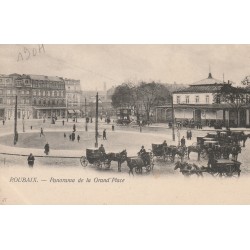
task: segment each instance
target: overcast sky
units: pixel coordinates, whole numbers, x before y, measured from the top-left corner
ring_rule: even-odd
[[[39,45],[0,45],[0,74],[18,73],[23,74],[36,74],[56,76],[61,76],[67,78],[80,79],[83,90],[92,89],[102,90],[104,81],[108,87],[120,84],[126,80],[137,81],[143,80],[146,81],[160,81],[163,83],[185,83],[189,84],[207,77],[209,70],[209,65],[211,65],[211,71],[214,78],[221,79],[224,72],[225,80],[230,80],[234,82],[240,82],[245,76],[250,75],[250,45],[44,45],[45,53],[42,49],[40,54],[38,50]],[[24,48],[28,48],[29,52],[24,53]],[[33,56],[33,48],[37,56]],[[28,60],[26,59],[30,51],[30,56]]]

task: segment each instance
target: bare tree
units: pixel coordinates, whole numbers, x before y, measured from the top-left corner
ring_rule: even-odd
[[[234,87],[230,84],[226,84],[221,87],[221,89],[215,94],[214,95],[214,101],[217,103],[227,103],[236,114],[237,120],[236,118],[236,122],[238,127],[240,124],[240,111],[249,101],[247,97],[247,92],[245,88],[239,87]]]

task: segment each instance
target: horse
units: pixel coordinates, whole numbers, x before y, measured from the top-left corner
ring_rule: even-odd
[[[125,148],[124,150],[119,153],[112,153],[112,152],[107,154],[107,158],[109,163],[112,163],[110,162],[114,161],[118,162],[118,172],[121,172],[121,164],[126,161],[127,157],[127,152]]]
[[[135,167],[136,172],[142,174],[142,168],[145,166],[148,173],[153,167],[153,165],[150,153],[147,153],[142,156],[130,157],[126,157],[127,165],[129,168],[129,176],[131,172],[133,176],[134,175],[133,170]]]
[[[203,177],[203,175],[201,169],[202,168],[200,168],[195,164],[190,164],[186,162],[181,163],[183,162],[178,161],[175,165],[175,166],[174,170],[180,169],[180,171],[184,176],[188,177],[195,174],[199,177]]]
[[[171,158],[171,161],[174,162],[175,160],[175,156],[177,155],[181,157],[181,161],[182,161],[185,155],[185,153],[186,147],[178,147],[171,145],[170,146],[164,147],[164,149],[165,153],[164,153],[166,157]]]
[[[200,161],[200,157],[202,149],[201,149],[200,145],[196,145],[194,146],[193,144],[192,146],[188,146],[188,159],[190,159],[190,153],[193,152],[198,153],[198,161]]]

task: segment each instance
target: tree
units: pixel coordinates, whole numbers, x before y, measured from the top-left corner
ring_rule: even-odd
[[[132,108],[132,107],[134,104],[134,97],[133,99],[134,93],[134,86],[130,83],[123,83],[123,84],[116,87],[113,95],[112,96],[112,106],[115,108],[123,107]]]
[[[170,96],[170,94],[167,88],[167,87],[162,84],[157,83],[153,82],[149,83],[141,82],[139,86],[137,87],[137,91],[138,101],[141,102],[144,108],[146,115],[148,123],[150,119],[150,114],[154,107],[158,105],[161,105],[166,103]]]
[[[245,88],[239,87],[234,87],[230,84],[226,84],[221,87],[221,89],[214,95],[214,99],[216,103],[226,103],[235,111],[237,119],[236,120],[237,126],[241,125],[240,124],[240,111],[247,102],[248,104],[247,92]]]

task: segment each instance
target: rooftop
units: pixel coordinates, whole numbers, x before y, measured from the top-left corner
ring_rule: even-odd
[[[219,84],[223,84],[223,81],[213,78],[211,72],[210,72],[208,76],[208,78],[204,79],[201,80],[193,83],[190,85],[198,85],[211,84],[215,84],[215,83]]]

